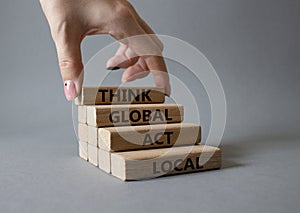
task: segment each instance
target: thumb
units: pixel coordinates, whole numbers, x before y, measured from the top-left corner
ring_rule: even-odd
[[[67,100],[70,101],[76,98],[80,94],[82,86],[84,73],[83,68],[81,52],[80,43],[81,45],[81,39],[78,39],[67,36],[57,36],[55,40],[54,40],[56,47],[58,57],[58,61],[61,73],[62,78],[64,83],[64,92]]]

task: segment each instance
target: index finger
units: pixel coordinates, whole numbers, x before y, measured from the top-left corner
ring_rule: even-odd
[[[169,96],[171,95],[171,89],[169,80],[169,76],[168,74],[166,65],[164,60],[162,56],[143,56],[143,58],[149,70],[153,75],[154,81],[156,86],[164,89],[166,95]]]

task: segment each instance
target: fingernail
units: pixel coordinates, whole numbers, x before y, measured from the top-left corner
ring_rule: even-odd
[[[130,77],[126,78],[122,78],[122,82],[125,83],[130,82],[134,80],[134,78]]]
[[[164,88],[162,87],[157,87],[159,88],[163,88],[164,92],[164,95],[168,97],[172,96],[171,95],[171,87],[169,83],[168,86],[167,84]]]
[[[64,90],[66,98],[69,101],[73,101],[71,100],[75,99],[76,95],[76,87],[74,82],[69,80],[67,81],[65,81],[64,84]]]
[[[111,71],[119,70],[121,68],[119,67],[107,67],[107,70],[113,70]]]
[[[166,96],[169,97],[171,96],[171,89],[170,85],[169,85],[166,90]]]

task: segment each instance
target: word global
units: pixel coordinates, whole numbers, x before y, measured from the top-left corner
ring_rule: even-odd
[[[123,110],[121,111],[114,111],[110,113],[109,118],[110,122],[116,123],[123,122],[129,122],[129,121],[133,122],[137,122],[141,121],[145,122],[156,121],[171,121],[172,119],[173,118],[169,117],[169,113],[168,109],[164,109],[164,113],[159,109],[154,110],[156,111],[146,110],[132,110],[128,116],[128,111]]]

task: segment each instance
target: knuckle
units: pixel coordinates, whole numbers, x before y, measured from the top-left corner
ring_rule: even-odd
[[[130,8],[131,7],[127,7],[129,6],[125,4],[119,4],[115,6],[116,16],[117,19],[126,20],[134,19],[133,18],[134,16]]]
[[[59,66],[61,70],[75,70],[82,69],[83,66],[81,62],[71,59],[59,59]]]
[[[134,16],[134,15],[130,9],[126,5],[122,3],[123,4],[118,4],[114,5],[111,23],[108,27],[108,33],[114,36],[115,38],[120,39],[125,38],[129,31],[136,27],[136,22]]]

